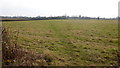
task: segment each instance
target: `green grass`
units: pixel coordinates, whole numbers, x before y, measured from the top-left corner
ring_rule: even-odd
[[[33,21],[17,21],[7,22],[3,22],[3,26],[4,26],[8,28],[13,32],[15,31],[13,30],[19,31],[19,35],[18,44],[23,47],[27,49],[30,49],[40,54],[42,53],[45,54],[49,54],[49,55],[52,59],[52,61],[48,64],[51,65],[61,65],[59,66],[66,65],[71,65],[88,66],[92,65],[97,66],[104,66],[117,65],[118,38],[118,25],[117,20],[35,20]]]

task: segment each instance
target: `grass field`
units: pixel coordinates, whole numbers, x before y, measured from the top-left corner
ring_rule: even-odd
[[[117,55],[118,47],[118,24],[117,20],[35,20],[33,21],[13,21],[3,22],[3,25],[11,30],[11,32],[18,31],[19,31],[17,43],[21,46],[26,49],[32,50],[34,52],[38,54],[47,54],[50,58],[50,59],[47,63],[48,65],[57,66],[61,66],[68,65],[73,66],[71,65],[88,66],[104,66],[117,65],[117,61],[118,59]],[[34,59],[37,61],[40,59]]]

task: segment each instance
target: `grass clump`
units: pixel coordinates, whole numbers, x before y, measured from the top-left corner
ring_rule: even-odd
[[[34,52],[21,47],[18,43],[17,45],[18,40],[18,36],[19,32],[17,31],[14,32],[14,35],[12,35],[8,29],[4,28],[3,27],[2,33],[2,37],[3,41],[2,42],[2,50],[3,54],[2,52],[3,58],[2,62],[3,61],[2,65],[3,63],[3,66],[39,66],[37,65],[42,66],[46,65],[51,64],[49,63],[53,60],[52,59],[48,54],[38,54]]]

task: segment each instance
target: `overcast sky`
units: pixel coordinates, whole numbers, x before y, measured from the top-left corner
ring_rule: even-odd
[[[102,17],[106,17],[108,18],[113,17],[117,17],[118,15],[118,3],[120,0],[0,0],[0,16],[61,16],[66,14],[70,16],[77,15],[87,16],[94,17],[98,17],[98,16]]]

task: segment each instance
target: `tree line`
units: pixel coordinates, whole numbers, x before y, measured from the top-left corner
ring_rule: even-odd
[[[112,18],[105,18],[97,17],[93,17],[81,16],[82,15],[76,16],[70,16],[72,17],[68,16],[64,15],[65,16],[52,16],[48,17],[42,16],[31,17],[23,16],[0,16],[1,20],[4,20],[2,21],[7,20],[45,20],[58,19],[95,19],[99,20],[110,19],[110,20],[113,19],[117,19],[115,20],[120,19],[120,17]]]

